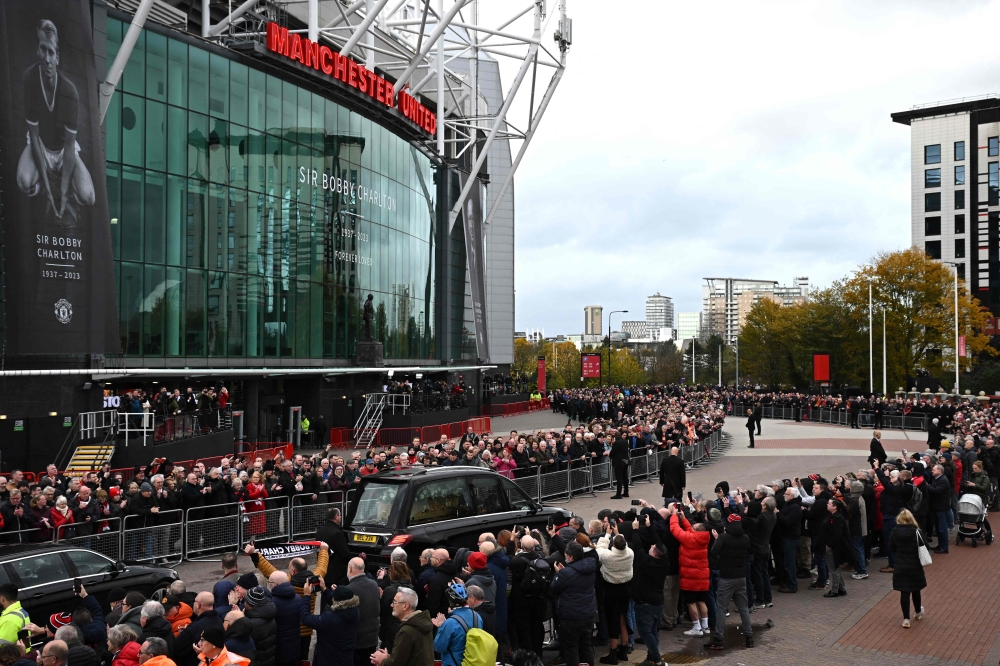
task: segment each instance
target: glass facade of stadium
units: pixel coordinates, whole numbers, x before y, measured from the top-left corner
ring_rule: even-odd
[[[339,90],[246,54],[210,44],[149,21],[129,60],[106,117],[106,172],[123,357],[127,367],[315,365],[354,357],[365,297],[374,294],[376,338],[382,342],[386,359],[459,359],[476,357],[461,224],[448,231],[440,199],[457,196],[457,175],[439,178],[442,167],[414,136],[403,137],[397,119]],[[114,60],[130,17],[109,9],[105,28],[107,65]]]

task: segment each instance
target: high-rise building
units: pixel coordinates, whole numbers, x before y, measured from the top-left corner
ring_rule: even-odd
[[[648,329],[647,325],[647,321],[639,320],[632,320],[628,321],[622,321],[621,326],[621,330],[628,335],[629,339],[642,339],[646,338]]]
[[[993,95],[914,106],[910,110],[891,114],[892,120],[911,127],[911,244],[925,251],[931,258],[955,264],[959,278],[967,281],[970,291],[996,315],[1000,310],[1000,264],[997,253],[989,247],[1000,232],[1000,95]]]
[[[663,296],[659,292],[647,298],[645,311],[646,315],[645,321],[648,329],[655,330],[662,328],[674,328],[674,306],[671,298],[667,296]]]
[[[602,306],[596,305],[592,305],[584,307],[585,315],[584,336],[599,336],[602,334],[603,324],[602,314],[603,310]]]
[[[702,325],[707,335],[718,335],[729,344],[734,343],[754,303],[762,299],[769,299],[783,306],[787,306],[803,302],[808,298],[809,281],[807,277],[796,277],[793,286],[781,286],[774,280],[755,280],[732,278],[704,278]]]
[[[677,339],[681,341],[700,337],[702,312],[679,312],[677,318],[678,318]]]

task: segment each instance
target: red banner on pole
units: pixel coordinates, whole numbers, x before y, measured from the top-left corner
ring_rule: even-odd
[[[601,354],[582,354],[582,371],[581,375],[584,379],[591,378],[600,378],[601,374]]]
[[[959,336],[959,357],[966,357],[967,355],[966,340],[966,336]]]
[[[538,375],[537,382],[538,392],[544,396],[546,391],[546,361],[545,357],[538,357]]]
[[[830,382],[830,355],[825,353],[814,353],[813,356],[814,381],[819,382]]]

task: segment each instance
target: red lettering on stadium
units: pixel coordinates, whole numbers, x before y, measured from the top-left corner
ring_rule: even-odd
[[[436,115],[414,98],[403,91],[395,92],[393,84],[363,66],[323,45],[313,42],[272,22],[266,26],[266,46],[269,51],[295,61],[342,82],[370,97],[374,101],[399,110],[405,117],[431,135],[436,134]]]

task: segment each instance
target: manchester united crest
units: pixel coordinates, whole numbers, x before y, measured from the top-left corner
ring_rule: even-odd
[[[65,299],[59,299],[54,306],[55,315],[58,321],[63,324],[69,324],[73,315],[72,304]]]

